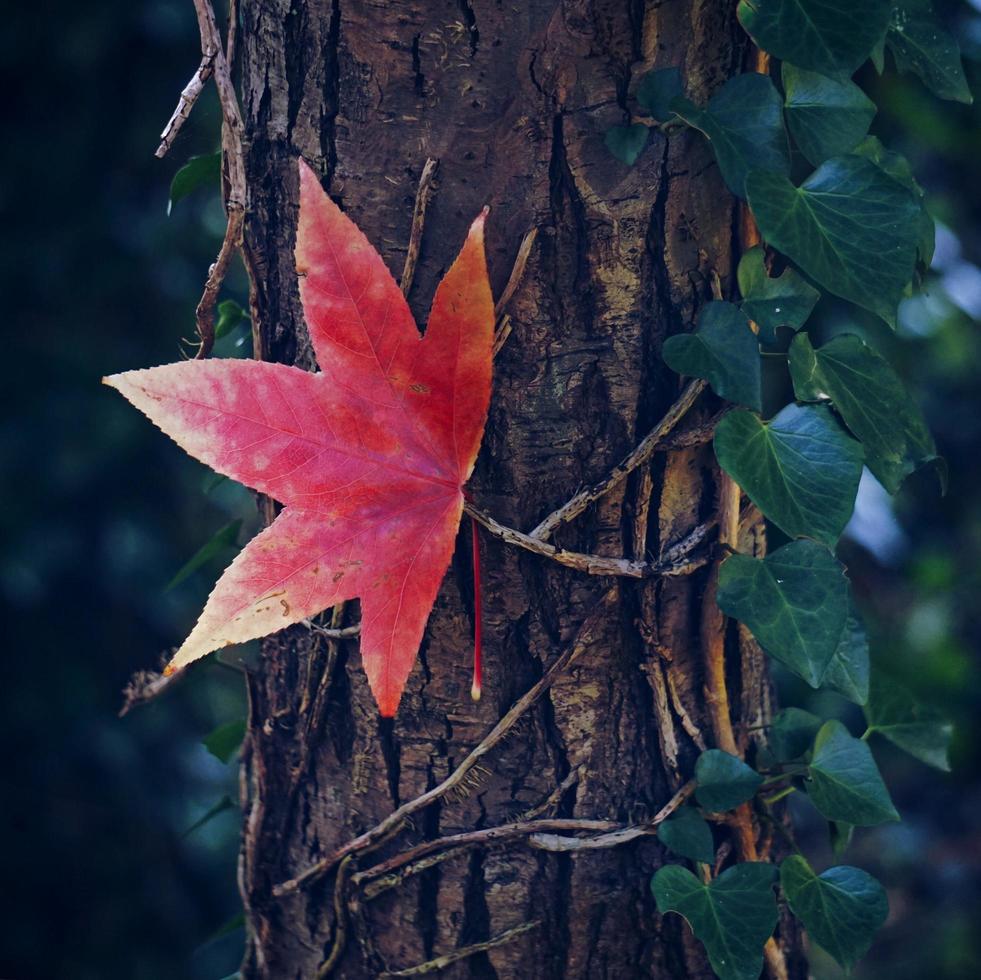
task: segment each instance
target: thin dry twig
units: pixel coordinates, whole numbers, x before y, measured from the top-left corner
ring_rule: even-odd
[[[534,834],[529,839],[529,844],[535,848],[557,852],[578,851],[602,849],[619,846],[645,836],[656,833],[658,825],[663,822],[683,804],[693,793],[696,787],[696,781],[692,779],[679,789],[669,801],[648,821],[641,824],[624,827],[593,837],[581,838],[548,834]]]
[[[709,556],[692,557],[691,552],[706,538],[713,527],[711,523],[700,526],[670,550],[670,555],[666,560],[650,562],[567,551],[540,539],[503,525],[467,502],[463,509],[493,535],[504,541],[577,570],[591,575],[642,578],[654,576],[673,576],[687,574],[709,561]]]
[[[393,978],[419,976],[437,972],[463,959],[505,944],[541,925],[541,920],[535,920],[509,929],[488,940],[463,947],[413,967],[395,971],[387,971],[381,974],[381,978]]]
[[[162,694],[179,680],[183,675],[182,670],[169,675],[156,671],[139,670],[135,672],[123,690],[124,702],[117,716],[122,718],[135,708],[149,702]]]
[[[495,305],[495,316],[500,320],[503,316],[510,301],[513,297],[521,283],[530,254],[538,234],[537,228],[531,228],[526,233],[520,245],[507,283]]]
[[[427,158],[422,170],[416,194],[410,236],[400,286],[403,296],[408,297],[412,287],[421,246],[426,212],[433,193],[432,183],[439,164],[438,158]]]
[[[636,448],[615,467],[608,476],[598,483],[581,491],[539,523],[530,533],[530,537],[546,540],[558,526],[571,520],[585,510],[589,505],[615,488],[634,470],[648,460],[661,442],[674,428],[691,407],[706,386],[706,381],[696,380],[689,383],[680,396],[658,423]]]
[[[593,611],[582,624],[575,638],[556,659],[543,675],[509,710],[494,727],[449,776],[438,785],[401,806],[370,830],[351,840],[294,878],[280,884],[273,889],[273,894],[279,897],[291,893],[323,876],[347,855],[362,851],[399,830],[409,817],[440,799],[463,782],[472,769],[499,743],[563,672],[592,642],[596,632],[617,593],[615,586],[604,594]]]
[[[171,148],[175,139],[191,112],[197,100],[214,71],[215,50],[209,48],[203,52],[201,62],[188,83],[180,94],[176,108],[160,135],[161,141],[154,155],[162,159]]]
[[[348,927],[347,906],[345,902],[345,894],[348,880],[353,861],[353,855],[349,855],[341,864],[336,877],[333,898],[335,933],[334,941],[329,954],[317,971],[317,980],[324,980],[331,975],[340,961],[346,944]]]

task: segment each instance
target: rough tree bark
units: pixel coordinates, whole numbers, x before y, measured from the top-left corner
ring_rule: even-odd
[[[739,216],[701,136],[657,133],[634,169],[614,161],[602,142],[606,129],[624,121],[632,81],[648,68],[681,65],[691,96],[703,100],[752,56],[727,0],[243,0],[241,63],[251,205],[246,240],[256,278],[253,308],[260,357],[312,367],[292,260],[297,204],[296,156],[303,155],[398,275],[404,260],[419,172],[429,156],[440,165],[410,304],[422,324],[435,288],[479,209],[489,203],[489,265],[495,291],[502,289],[525,231],[539,231],[521,288],[509,306],[514,330],[496,361],[491,417],[470,490],[478,505],[508,525],[528,530],[583,485],[603,477],[676,399],[681,383],[658,359],[664,338],[690,328],[718,273],[724,293],[732,287],[739,244]],[[361,669],[356,641],[330,642],[298,626],[264,643],[261,669],[250,677],[251,717],[243,768],[244,835],[241,876],[250,935],[243,975],[248,978],[314,978],[337,937],[332,876],[280,898],[273,889],[445,777],[570,641],[612,581],[583,575],[488,538],[484,540],[485,686],[481,703],[469,700],[472,603],[469,542],[463,533],[395,723],[380,721]],[[595,640],[509,739],[489,756],[478,784],[435,805],[360,866],[424,839],[508,822],[553,797],[542,815],[633,822],[651,816],[689,777],[698,751],[715,743],[705,691],[699,620],[709,569],[685,578],[619,582],[617,597]],[[678,917],[658,917],[648,881],[666,856],[654,839],[569,855],[534,850],[520,840],[504,847],[468,849],[372,899],[351,923],[335,975],[356,978],[405,969],[535,920],[538,927],[443,969],[446,977],[557,978],[710,977],[705,959]],[[714,513],[719,487],[711,452],[704,444],[662,453],[557,535],[568,548],[618,556],[656,556]],[[737,740],[748,749],[769,712],[770,694],[760,652],[730,628],[726,673]],[[793,976],[800,976],[798,941],[784,922],[780,934]],[[703,395],[685,425],[710,418],[719,406]],[[752,524],[739,544],[759,554],[763,533]],[[763,854],[771,847],[765,827],[756,826]]]

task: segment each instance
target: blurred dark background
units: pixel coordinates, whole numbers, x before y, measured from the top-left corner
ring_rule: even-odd
[[[0,37],[0,78],[5,120],[0,148],[0,284],[7,342],[0,451],[4,491],[0,569],[4,646],[0,746],[0,858],[7,911],[0,922],[0,976],[8,980],[220,979],[236,971],[242,943],[235,875],[238,823],[236,757],[222,763],[202,742],[217,729],[231,733],[244,715],[244,684],[234,663],[208,662],[164,697],[120,719],[121,690],[135,668],[151,668],[189,630],[230,547],[168,591],[173,575],[218,531],[240,518],[239,543],[257,523],[251,497],[229,482],[217,483],[98,381],[105,373],[174,360],[193,329],[193,311],[224,226],[217,190],[199,189],[167,210],[170,178],[189,157],[217,150],[220,114],[209,91],[166,160],[153,158],[159,132],[198,61],[199,40],[188,0],[87,4],[42,0],[8,7]],[[981,331],[981,179],[981,111],[931,97],[913,77],[859,75],[881,107],[872,131],[911,159],[939,223],[938,249],[926,296],[906,301],[897,338],[882,338],[925,407],[951,471],[950,492],[941,499],[932,476],[919,474],[892,503],[874,483],[864,484],[846,553],[874,639],[874,654],[947,711],[957,723],[952,775],[940,774],[880,744],[875,745],[904,822],[857,835],[844,860],[875,872],[888,888],[893,913],[858,976],[893,980],[981,978],[981,747],[978,648],[981,635]],[[960,37],[973,90],[981,93],[981,2],[941,4]],[[801,813],[805,850],[819,862],[824,855],[823,830]],[[222,355],[248,354],[247,323],[222,339]],[[238,274],[225,291],[244,304],[244,282]],[[818,977],[836,977],[835,969],[818,955],[814,963]],[[784,698],[807,705],[806,694],[787,685]],[[822,706],[850,717],[842,702]],[[841,328],[830,308],[825,329]]]

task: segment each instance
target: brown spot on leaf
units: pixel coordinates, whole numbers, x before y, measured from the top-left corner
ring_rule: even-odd
[[[284,599],[280,599],[280,604],[283,608],[283,616],[285,617],[289,615],[290,611],[290,606],[288,602]]]

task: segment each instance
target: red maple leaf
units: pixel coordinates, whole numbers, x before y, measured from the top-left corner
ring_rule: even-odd
[[[323,191],[314,173],[300,160],[300,208],[296,255],[303,307],[320,374],[279,364],[239,360],[194,360],[115,375],[105,379],[193,457],[286,505],[275,521],[244,548],[217,583],[198,622],[167,668],[173,671],[218,648],[274,633],[347,599],[361,598],[361,654],[369,682],[382,715],[394,715],[452,551],[463,507],[462,487],[473,470],[489,406],[494,316],[483,245],[484,213],[475,220],[460,254],[438,287],[424,336],[420,336],[406,302],[380,256]]]

